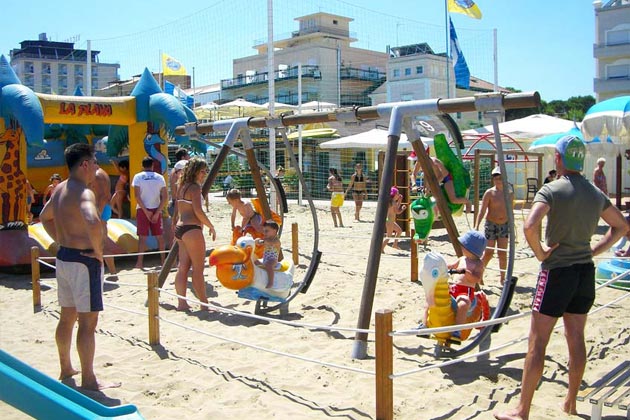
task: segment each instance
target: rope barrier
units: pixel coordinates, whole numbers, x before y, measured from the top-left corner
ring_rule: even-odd
[[[195,328],[186,326],[173,321],[170,321],[161,317],[158,317],[161,321],[189,330],[221,340],[237,344],[257,350],[264,351],[270,353],[295,359],[320,365],[364,374],[372,375],[376,372],[346,366],[317,360],[289,353],[278,351],[264,347],[247,343],[237,340],[211,333]]]
[[[241,316],[267,322],[273,322],[290,326],[299,327],[318,330],[331,331],[350,332],[354,333],[359,332],[367,334],[373,334],[375,330],[363,329],[359,329],[347,327],[342,327],[326,326],[304,323],[300,323],[262,316],[238,311],[214,305],[209,303],[205,303],[188,297],[178,295],[162,288],[158,288],[159,291],[165,294],[185,300],[188,302],[197,304],[221,312],[228,314]]]

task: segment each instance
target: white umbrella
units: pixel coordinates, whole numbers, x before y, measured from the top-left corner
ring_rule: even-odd
[[[337,105],[333,103],[318,101],[309,101],[311,102],[302,103],[301,108],[304,112],[304,110],[309,111],[307,110],[320,111],[338,108],[337,107]]]
[[[594,137],[602,137],[606,135],[610,136],[615,142],[627,144],[630,142],[630,96],[621,96],[600,102],[592,106],[586,113],[582,123],[582,131],[586,139],[590,139]]]
[[[576,124],[572,121],[543,114],[530,115],[530,116],[515,120],[500,123],[499,128],[500,132],[515,139],[535,139],[549,135],[566,132],[572,129]],[[492,124],[479,128],[462,131],[462,134],[483,134],[494,133]]]
[[[231,117],[250,116],[256,113],[266,110],[266,108],[262,105],[251,102],[241,98],[238,98],[234,100],[226,103],[217,105],[218,110],[220,115],[226,117]]]
[[[382,149],[387,148],[388,131],[381,129],[375,128],[368,131],[361,133],[321,143],[319,146],[326,149],[359,148]],[[398,150],[404,150],[402,149],[412,150],[411,144],[404,133],[401,133],[401,137],[398,144]],[[421,140],[425,148],[433,145],[433,140],[422,136]]]

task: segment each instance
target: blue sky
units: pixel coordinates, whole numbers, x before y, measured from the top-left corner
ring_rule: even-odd
[[[100,58],[102,62],[118,62],[121,66],[120,74],[124,78],[141,73],[144,66],[154,71],[159,71],[159,52],[165,52],[180,60],[190,73],[195,68],[197,86],[232,77],[231,68],[232,59],[254,54],[253,45],[267,36],[266,0],[216,0],[208,2],[193,0],[166,1],[162,0],[91,2],[68,0],[58,2],[30,0],[27,13],[22,2],[2,2],[3,22],[0,26],[0,53],[6,55],[23,40],[36,39],[39,32],[46,32],[51,40],[64,41],[80,35],[75,47],[86,48],[86,40],[92,40],[92,48],[101,51]],[[581,95],[593,95],[594,62],[593,55],[594,33],[594,11],[591,0],[476,0],[484,18],[477,20],[458,14],[451,15],[463,52],[474,75],[492,82],[493,74],[492,47],[493,29],[497,28],[498,50],[498,76],[500,85],[514,87],[523,91],[538,90],[546,101]],[[383,51],[386,45],[395,46],[427,41],[437,53],[444,50],[444,0],[399,0],[392,2],[369,0],[274,0],[274,35],[276,39],[286,38],[298,27],[293,18],[321,11],[353,17],[350,29],[360,41],[354,46]]]

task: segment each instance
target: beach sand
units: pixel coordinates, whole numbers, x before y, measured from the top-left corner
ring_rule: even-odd
[[[122,381],[122,388],[86,393],[106,405],[135,404],[146,419],[276,418],[281,419],[375,419],[375,376],[360,371],[375,371],[373,335],[368,339],[368,357],[363,360],[350,359],[355,341],[352,331],[328,331],[261,321],[231,314],[198,312],[184,313],[175,311],[176,297],[161,294],[160,316],[170,322],[160,322],[161,346],[149,346],[146,310],[146,273],[133,268],[135,257],[117,261],[121,271],[117,285],[106,285],[105,301],[109,305],[101,315],[97,331],[95,370],[102,381]],[[529,324],[528,316],[511,322],[492,335],[490,347],[516,342],[483,358],[473,358],[451,365],[394,379],[394,416],[399,419],[490,419],[492,410],[502,410],[517,403]],[[327,202],[316,202],[320,249],[324,254],[308,293],[298,295],[292,302],[285,320],[312,325],[356,328],[375,213],[375,203],[367,203],[362,212],[363,222],[353,222],[354,204],[347,200],[342,210],[346,228],[334,228]],[[43,287],[41,312],[32,312],[30,275],[1,275],[0,280],[0,348],[54,378],[59,374],[54,332],[59,315],[55,290]],[[409,240],[401,240],[401,251],[388,247],[381,260],[372,313],[380,309],[393,309],[394,330],[416,328],[425,306],[423,287],[410,281]],[[588,361],[584,382],[590,384],[627,358],[630,332],[626,299],[591,316],[586,329]],[[557,329],[550,340],[543,378],[533,402],[532,418],[567,418],[559,409],[567,386],[567,351],[562,329]],[[515,211],[517,230],[515,273],[519,280],[509,314],[529,311],[538,265],[525,243],[522,233],[523,214]],[[282,238],[285,258],[291,258],[291,223],[298,223],[300,260],[295,279],[302,280],[312,252],[314,228],[310,209],[291,203]],[[434,340],[414,336],[394,337],[394,373],[399,373],[434,364]],[[234,310],[254,313],[254,302],[241,299],[218,283],[214,269],[205,267],[210,302]],[[218,231],[218,239],[208,247],[228,243],[230,209],[222,197],[213,197],[209,214]],[[498,262],[495,256],[486,272],[484,288],[493,307],[500,296]],[[449,262],[455,258],[445,228],[432,231],[429,249],[443,253]],[[606,287],[598,292],[595,309],[626,293]],[[23,419],[24,415],[0,401],[0,419]],[[460,233],[474,225],[471,213],[455,218]],[[274,354],[265,349],[350,368],[358,372]],[[615,408],[604,408],[606,419],[621,418],[624,413]],[[577,403],[581,418],[589,418],[590,404]],[[174,272],[169,275],[165,287],[173,292]],[[145,264],[158,264],[160,259],[151,256]],[[80,365],[73,347],[75,368]],[[50,278],[55,274],[48,272],[41,275]],[[144,313],[138,315],[117,308]],[[237,342],[259,347],[253,349]]]

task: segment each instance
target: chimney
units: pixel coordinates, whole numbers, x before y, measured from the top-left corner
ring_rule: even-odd
[[[48,41],[47,39],[47,35],[44,31],[44,33],[40,33],[38,37],[38,40],[41,41]]]

